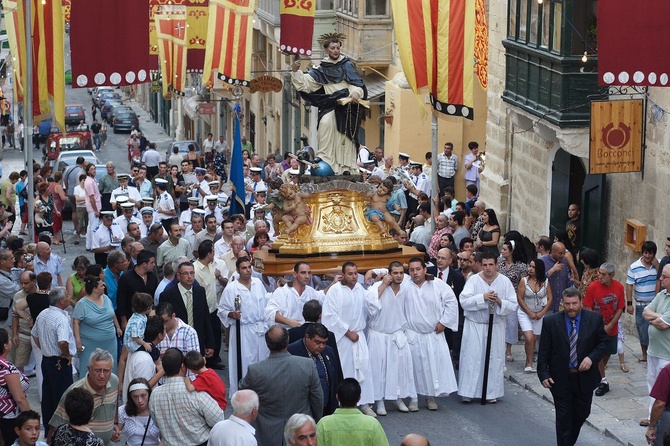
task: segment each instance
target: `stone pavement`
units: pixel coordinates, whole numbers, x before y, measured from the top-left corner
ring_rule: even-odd
[[[647,444],[644,436],[647,429],[639,426],[640,420],[647,418],[648,406],[649,402],[646,377],[646,363],[637,363],[640,353],[640,348],[637,336],[631,336],[627,332],[626,336],[624,357],[630,373],[624,373],[620,370],[618,358],[615,354],[610,359],[606,372],[611,391],[601,397],[594,395],[591,414],[587,421],[589,425],[606,435],[611,437],[628,446],[643,446]],[[553,404],[553,399],[550,391],[542,386],[536,373],[530,374],[524,373],[525,355],[522,342],[513,346],[514,362],[507,362],[505,375],[507,379],[523,387],[538,396]]]

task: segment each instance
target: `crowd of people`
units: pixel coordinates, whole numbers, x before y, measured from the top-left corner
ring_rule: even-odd
[[[461,167],[472,172],[465,184],[466,201],[457,201],[452,178],[460,165],[449,142],[437,159],[439,189],[432,191],[429,171],[402,152],[396,167],[380,148],[358,158],[363,180],[386,189],[385,209],[394,221],[376,220],[402,245],[414,246],[419,254],[404,265],[398,262],[360,273],[356,264],[348,261],[332,280],[312,274],[309,262],[298,261],[289,277],[271,277],[255,269],[252,257],[290,227],[276,208],[278,200],[300,199],[282,195],[282,185],[297,186],[303,173],[289,153],[280,164],[270,155],[264,165],[253,151],[245,160],[245,212],[229,215],[228,197],[222,190],[228,172],[219,155],[227,154],[223,139],[217,144],[209,134],[202,154],[173,155],[163,162],[152,143],[147,143],[138,164],[131,164],[129,173],[118,173],[111,162],[99,182],[95,180],[95,167],[80,159],[61,175],[36,164],[36,201],[46,208],[29,243],[11,233],[17,197],[21,214],[25,216],[27,172],[13,173],[0,183],[0,375],[0,429],[6,444],[36,444],[40,416],[30,408],[24,393],[30,384],[39,390],[43,430],[51,444],[107,444],[125,437],[129,445],[230,445],[234,439],[251,444],[389,444],[378,421],[391,407],[403,413],[419,411],[419,394],[430,411],[438,410],[437,398],[457,393],[464,404],[477,400],[493,405],[504,396],[504,363],[514,361],[513,349],[522,338],[526,373],[537,373],[545,386],[564,393],[549,354],[555,347],[542,322],[557,330],[556,316],[583,315],[582,307],[600,314],[589,372],[597,397],[610,391],[605,369],[611,354],[618,354],[622,373],[629,372],[623,354],[622,312],[636,313],[643,361],[648,361],[650,391],[670,360],[663,341],[665,301],[670,274],[669,257],[657,261],[655,243],[646,242],[641,259],[631,266],[624,285],[615,280],[614,265],[600,261],[598,252],[580,248],[579,207],[571,204],[565,230],[530,241],[516,230],[502,234],[496,213],[479,198],[478,175],[484,167],[475,142]],[[63,277],[62,259],[50,250],[62,240],[62,210],[70,201],[76,238],[85,237],[87,253],[74,259],[71,276]],[[582,419],[568,419],[557,409],[557,443],[573,445],[592,402],[590,397],[579,402]],[[647,424],[653,436],[661,418],[653,399]],[[581,371],[583,354],[574,364],[571,348],[563,368]],[[225,368],[221,355],[227,350],[228,390],[216,372]],[[405,445],[426,444],[420,436],[409,435]],[[24,372],[34,363],[36,377],[31,383]],[[234,415],[223,419],[229,401]]]

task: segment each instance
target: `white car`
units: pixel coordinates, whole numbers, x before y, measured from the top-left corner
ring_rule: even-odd
[[[103,164],[93,152],[89,150],[73,150],[71,151],[62,151],[59,155],[54,165],[55,169],[62,172],[66,170],[68,166],[76,164],[76,159],[80,156],[84,157],[85,161],[98,165]]]

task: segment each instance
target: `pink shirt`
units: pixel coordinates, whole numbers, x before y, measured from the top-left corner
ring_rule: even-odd
[[[94,212],[90,197],[93,194],[95,201],[98,212],[101,210],[101,195],[98,188],[97,184],[94,178],[88,176],[85,181],[84,185],[84,189],[86,193],[86,206],[87,212]]]

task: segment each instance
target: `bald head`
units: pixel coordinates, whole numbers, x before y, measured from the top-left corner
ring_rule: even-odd
[[[282,326],[278,324],[273,324],[268,330],[265,335],[266,344],[270,352],[279,352],[284,351],[288,348],[289,340],[288,330]]]
[[[36,246],[36,253],[39,258],[44,261],[50,256],[51,252],[51,248],[49,244],[45,242],[38,242]]]
[[[661,284],[664,289],[666,289],[666,291],[670,291],[670,264],[668,264],[663,268],[661,278]]]
[[[427,438],[419,434],[411,433],[402,438],[401,446],[430,446],[430,443]]]
[[[564,258],[566,253],[566,249],[564,244],[559,242],[556,242],[552,244],[551,256],[556,262],[560,261]]]
[[[130,251],[132,258],[136,258],[138,253],[144,250],[144,245],[138,242],[134,242],[131,244]]]
[[[414,217],[414,221],[416,226],[420,226],[424,225],[425,220],[423,216],[422,215],[418,215]]]

